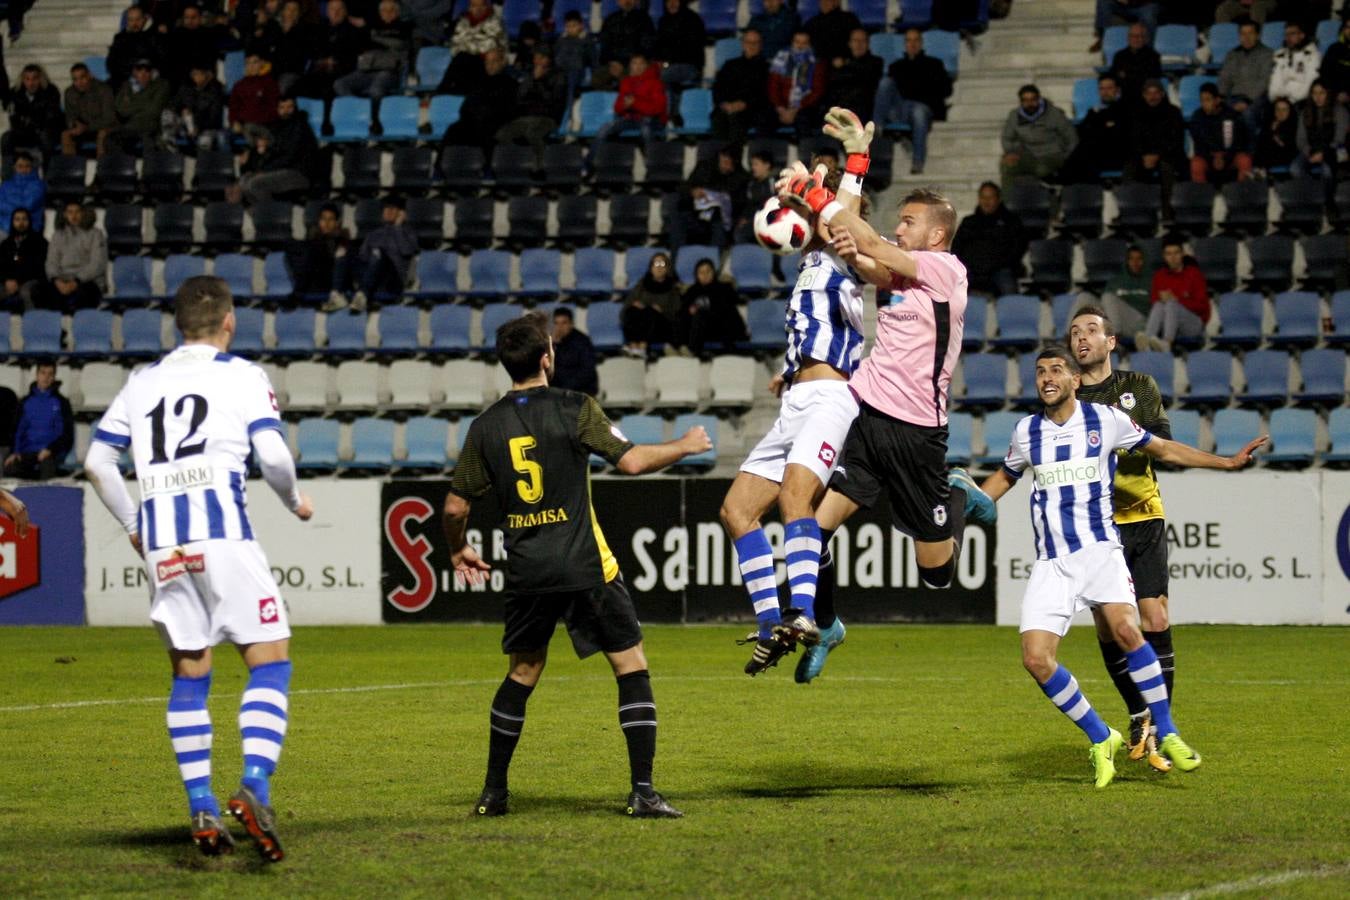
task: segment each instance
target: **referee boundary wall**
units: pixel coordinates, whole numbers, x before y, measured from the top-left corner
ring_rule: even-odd
[[[1163,473],[1160,478],[1168,516],[1172,620],[1177,623],[1350,625],[1350,472],[1321,472]],[[499,620],[503,579],[499,573],[480,591],[457,587],[449,570],[439,517],[446,481],[310,480],[302,485],[315,501],[316,515],[310,523],[298,523],[260,482],[253,485],[250,515],[297,625]],[[597,479],[593,484],[596,511],[644,621],[700,622],[750,618],[732,547],[716,518],[728,482],[717,478]],[[36,527],[21,541],[8,519],[0,519],[0,624],[146,625],[149,590],[141,563],[87,484],[19,487]],[[998,527],[968,526],[957,584],[947,592],[919,588],[910,541],[890,530],[880,513],[860,514],[835,537],[840,614],[857,621],[981,622],[1014,625],[1035,551],[1025,489],[1018,487],[1001,503]],[[478,504],[470,521],[470,536],[498,566],[505,556],[500,532],[491,528],[495,512],[487,502]],[[765,529],[781,553],[782,526],[772,522]]]

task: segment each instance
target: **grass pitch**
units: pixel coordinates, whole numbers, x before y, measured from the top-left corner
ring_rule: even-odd
[[[162,719],[169,676],[156,636],[147,629],[0,629],[0,883],[6,896],[141,894],[223,896],[249,891],[328,896],[679,895],[969,896],[1206,895],[1323,897],[1350,895],[1350,760],[1347,755],[1350,629],[1185,627],[1178,628],[1178,724],[1206,761],[1198,772],[1160,776],[1126,759],[1117,782],[1102,792],[1092,788],[1086,741],[1020,670],[1015,631],[990,627],[855,626],[815,685],[792,684],[794,658],[754,680],[739,673],[749,649],[732,645],[742,627],[649,627],[647,643],[660,718],[656,786],[687,813],[684,820],[640,822],[620,816],[628,776],[612,678],[603,660],[576,661],[562,632],[530,710],[512,775],[513,814],[499,820],[468,819],[483,778],[489,701],[505,670],[496,626],[299,629],[290,731],[273,789],[287,861],[264,867],[246,842],[234,857],[206,859],[188,842],[186,805]],[[216,726],[215,787],[222,800],[232,791],[241,765],[235,718],[244,669],[228,650],[219,655],[210,709]],[[1110,723],[1124,731],[1124,709],[1104,673],[1090,628],[1068,637],[1061,656]]]

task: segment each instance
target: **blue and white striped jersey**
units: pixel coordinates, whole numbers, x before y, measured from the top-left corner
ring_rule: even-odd
[[[790,380],[808,358],[826,363],[851,376],[861,361],[863,344],[863,291],[854,272],[830,249],[818,249],[802,254],[796,283],[789,301],[785,325],[788,341],[783,377]]]
[[[254,536],[246,511],[245,477],[252,436],[265,428],[284,432],[270,380],[260,367],[204,344],[180,346],[156,363],[132,374],[95,429],[94,439],[123,451],[130,446],[140,490],[140,539],[146,552],[209,539],[252,540]]]
[[[1068,555],[1091,543],[1121,543],[1118,530],[1114,523],[1112,501],[1117,449],[1140,449],[1152,439],[1152,434],[1139,428],[1122,410],[1100,404],[1076,401],[1076,410],[1062,426],[1039,413],[1023,418],[1016,427],[1003,466],[1008,476],[1016,481],[1029,466],[1034,478],[1030,503],[1038,559],[1052,559]]]

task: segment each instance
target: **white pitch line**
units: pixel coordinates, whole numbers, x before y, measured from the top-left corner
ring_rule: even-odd
[[[1278,873],[1256,876],[1236,881],[1216,884],[1188,891],[1163,895],[1154,900],[1195,900],[1199,898],[1221,896],[1287,884],[1292,882],[1311,879],[1320,879],[1350,874],[1350,864],[1312,869],[1296,869]]]

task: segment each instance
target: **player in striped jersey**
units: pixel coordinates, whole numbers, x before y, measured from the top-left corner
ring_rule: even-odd
[[[825,227],[819,226],[802,254],[797,280],[787,307],[786,326],[788,344],[783,371],[774,377],[769,387],[782,399],[778,419],[745,460],[723,502],[720,518],[735,544],[740,570],[757,618],[758,628],[744,642],[756,645],[744,671],[752,676],[777,663],[794,645],[775,638],[774,630],[781,622],[773,553],[760,521],[776,501],[785,527],[785,549],[794,606],[803,601],[801,556],[820,557],[822,542],[814,514],[858,407],[847,382],[861,360],[864,337],[862,288],[854,271],[832,250]],[[836,107],[827,114],[826,133],[841,140],[848,154],[844,172],[821,166],[822,178],[839,190],[840,202],[851,210],[863,213],[862,184],[868,168],[872,125],[864,127],[853,113]],[[832,616],[819,640],[823,645],[816,673],[827,649],[844,640],[844,625]],[[805,654],[797,668],[796,681],[805,683],[813,677],[811,656]],[[799,162],[779,177],[784,180],[807,172]],[[812,566],[811,591],[814,596],[816,575]]]
[[[193,836],[202,852],[211,855],[230,852],[234,845],[210,785],[212,728],[207,706],[212,670],[212,647],[226,639],[237,645],[250,672],[239,715],[245,761],[241,785],[228,804],[268,862],[283,858],[270,799],[269,780],[276,767],[287,726],[290,633],[285,604],[252,529],[245,495],[246,461],[252,451],[268,484],[300,520],[310,519],[313,506],[298,490],[294,466],[269,380],[259,367],[227,353],[236,328],[231,295],[223,279],[203,276],[187,279],[175,296],[175,322],[185,342],[154,364],[132,374],[99,423],[86,460],[86,471],[101,500],[127,531],[132,546],[143,556],[152,589],[151,618],[168,648],[174,676],[167,714],[168,729],[188,796]],[[141,496],[139,505],[129,495],[117,464],[120,452],[131,449]]]
[[[1029,468],[1033,474],[1030,504],[1037,554],[1023,600],[1020,630],[1024,665],[1053,703],[1088,735],[1097,788],[1106,787],[1115,776],[1114,758],[1124,739],[1105,724],[1079,689],[1075,677],[1056,660],[1057,649],[1076,612],[1086,608],[1102,615],[1126,657],[1130,676],[1139,689],[1162,736],[1160,751],[1178,769],[1189,772],[1201,764],[1201,756],[1183,742],[1172,719],[1167,688],[1158,658],[1139,628],[1135,591],[1113,516],[1113,485],[1118,463],[1117,450],[1136,451],[1178,466],[1234,470],[1243,468],[1266,438],[1258,437],[1231,458],[1219,457],[1149,433],[1117,408],[1076,400],[1081,370],[1067,347],[1053,347],[1040,352],[1036,365],[1036,384],[1044,409],[1018,422],[1003,466],[982,483],[983,490],[995,501],[1007,493]]]

